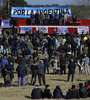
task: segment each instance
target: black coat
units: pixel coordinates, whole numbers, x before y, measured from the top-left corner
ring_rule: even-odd
[[[53,93],[53,98],[63,98],[63,94],[61,90],[59,89],[55,89]]]
[[[75,70],[76,66],[74,62],[70,62],[68,66],[69,72],[69,73],[73,74]]]
[[[21,77],[22,78],[27,75],[27,66],[26,68],[25,64],[19,64],[16,70],[18,73],[18,77]]]
[[[38,70],[37,69],[37,63],[36,65],[34,64],[32,65],[31,66],[31,71],[33,75],[37,75],[38,71],[37,73]]]
[[[44,98],[51,98],[52,96],[51,92],[50,94],[50,89],[44,89],[44,96],[43,94]]]
[[[43,93],[41,88],[35,88],[32,90],[31,97],[33,99],[39,99],[43,97]]]
[[[61,58],[60,61],[60,67],[63,69],[65,69],[66,65],[66,59],[65,58]]]
[[[37,70],[38,68],[38,74],[44,74],[44,64],[40,63],[41,64],[38,64],[37,68],[38,66]]]
[[[79,87],[79,93],[81,98],[87,98],[88,96],[88,95],[87,91],[85,87],[81,87],[80,89]]]

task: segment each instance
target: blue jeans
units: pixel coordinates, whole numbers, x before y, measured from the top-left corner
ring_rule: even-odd
[[[35,19],[33,18],[31,18],[31,25],[35,24]]]
[[[26,84],[25,79],[25,75],[23,78],[19,77],[18,78],[18,86],[25,86],[25,82]]]
[[[45,19],[45,25],[48,25],[48,19]]]
[[[42,24],[43,26],[43,19],[40,19],[40,26]]]
[[[67,81],[69,81],[71,74],[72,76],[71,80],[73,83],[74,77],[74,73],[70,74],[72,73],[68,73],[68,77]]]

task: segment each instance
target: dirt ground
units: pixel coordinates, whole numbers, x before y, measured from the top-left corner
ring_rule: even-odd
[[[30,84],[31,76],[32,75],[28,75],[28,84],[27,86],[21,87],[16,86],[18,85],[18,78],[16,72],[14,75],[13,84],[12,82],[13,86],[9,87],[4,87],[3,84],[3,78],[0,78],[0,100],[26,100],[30,99],[32,88],[33,90],[34,86],[29,85]],[[67,78],[67,74],[65,75],[60,75],[46,74],[46,84],[49,84],[50,86],[51,92],[53,93],[54,88],[55,90],[56,85],[59,85],[61,88],[64,94],[65,95],[67,91],[71,86],[72,84],[76,84],[74,85],[78,86],[78,83],[83,82],[83,83],[88,80],[90,80],[90,75],[88,76],[89,75],[85,75],[85,71],[84,70],[83,74],[79,74],[78,70],[78,66],[76,69],[75,79],[74,77],[74,82],[71,82],[71,80],[68,82],[66,82]],[[50,68],[50,73],[54,72],[53,71],[51,67]],[[39,85],[38,80],[38,76],[37,79],[36,85]],[[44,86],[39,86],[43,89],[44,89]],[[86,98],[88,99],[84,99],[86,100],[90,100],[90,98]],[[15,63],[15,67],[17,66]],[[68,70],[67,71],[68,73]]]

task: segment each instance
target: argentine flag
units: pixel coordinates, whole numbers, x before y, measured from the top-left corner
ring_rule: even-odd
[[[56,44],[59,48],[60,44],[60,43],[58,39],[56,39]]]

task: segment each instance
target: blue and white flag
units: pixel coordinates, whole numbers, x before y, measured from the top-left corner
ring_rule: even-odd
[[[1,27],[10,27],[10,20],[1,20]]]
[[[58,26],[58,33],[59,35],[66,34],[68,30],[68,28],[64,27],[65,28],[60,27],[60,29]]]
[[[60,43],[58,39],[56,39],[56,44],[59,48],[60,44]]]

